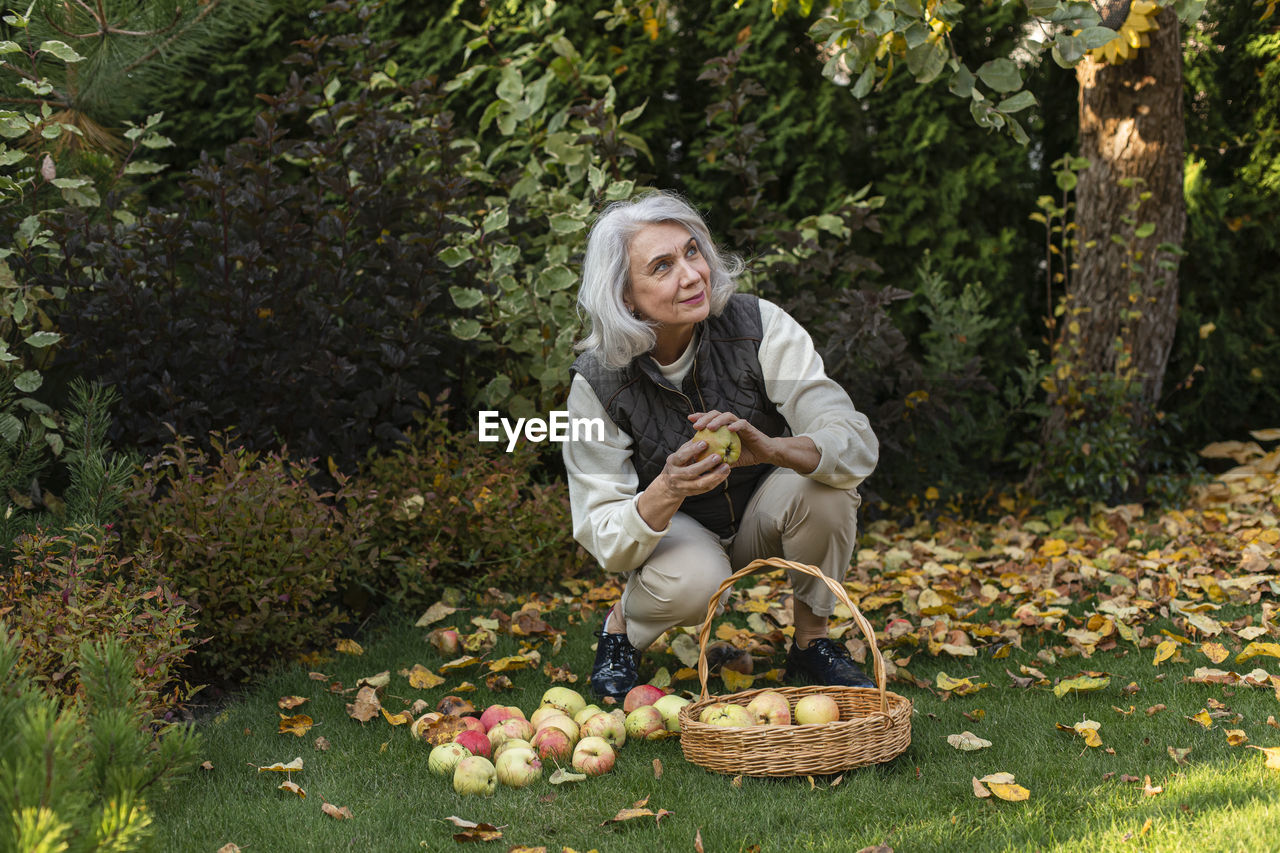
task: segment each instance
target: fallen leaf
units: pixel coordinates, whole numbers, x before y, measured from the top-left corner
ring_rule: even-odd
[[[620,810],[614,817],[604,821],[601,825],[606,825],[623,822],[645,817],[654,817],[656,822],[660,822],[662,818],[671,814],[669,810],[661,809],[656,813],[647,808],[632,808]]]
[[[1163,792],[1163,786],[1152,786],[1151,784],[1150,775],[1144,776],[1143,783],[1143,792],[1144,796],[1154,796]]]
[[[319,751],[328,751],[330,748],[330,743],[323,735],[316,738],[314,744],[314,748]]]
[[[965,731],[959,734],[947,735],[947,743],[957,749],[963,751],[974,751],[980,749],[987,748],[992,746],[992,742],[977,736],[971,732]]]
[[[1156,704],[1147,708],[1145,712],[1147,716],[1152,716],[1155,714],[1168,708],[1165,704],[1159,703],[1161,704]]]
[[[381,713],[386,721],[393,726],[397,726],[413,722],[413,716],[411,711],[405,710],[396,714],[391,714],[384,708],[380,708]]]
[[[1246,733],[1241,729],[1225,729],[1224,733],[1230,746],[1239,746],[1245,744],[1248,740]]]
[[[1202,709],[1197,714],[1186,718],[1190,721],[1198,724],[1207,729],[1212,727],[1213,723],[1212,719],[1207,709]]]
[[[557,768],[550,776],[548,780],[550,784],[556,785],[579,782],[586,780],[588,775],[569,772],[561,768]]]
[[[1081,676],[1059,682],[1053,689],[1055,696],[1062,697],[1069,693],[1092,692],[1103,688],[1109,685],[1110,677]]]
[[[694,847],[695,853],[705,853],[699,827],[695,832]]]
[[[479,658],[470,655],[465,655],[443,664],[438,668],[441,674],[468,667],[473,666],[479,663]]]
[[[750,688],[754,682],[755,678],[754,675],[740,673],[734,669],[725,668],[720,671],[721,678],[727,690],[731,693],[742,691]]]
[[[458,609],[447,605],[443,602],[436,602],[429,607],[417,621],[414,626],[419,628],[428,626],[437,622],[456,612]]]
[[[1266,761],[1265,768],[1273,770],[1280,770],[1280,747],[1262,747],[1249,745],[1248,748],[1256,749],[1264,753],[1266,757]]]
[[[322,799],[322,804],[321,808],[322,812],[336,819],[350,819],[354,816],[347,806],[340,807],[335,806]]]
[[[389,671],[383,671],[372,676],[363,677],[358,680],[356,684],[356,688],[371,687],[377,690],[384,688],[390,683],[390,672]]]
[[[1235,663],[1241,663],[1258,656],[1268,656],[1280,658],[1280,643],[1270,642],[1250,642],[1235,658]]]
[[[419,689],[432,689],[444,683],[445,679],[421,664],[416,664],[409,670],[402,670],[400,674],[407,676],[410,686]]]
[[[279,785],[277,789],[286,791],[295,794],[304,800],[306,796],[305,791],[296,783],[295,783],[290,780],[286,780]]]
[[[305,735],[315,723],[310,716],[303,714],[288,716],[280,713],[279,733],[284,734],[292,734],[298,737]]]
[[[279,708],[283,710],[291,710],[308,701],[308,697],[296,696],[286,696],[280,698],[277,703]]]
[[[369,686],[359,688],[354,703],[346,704],[347,712],[350,717],[361,722],[367,722],[379,714],[381,705],[374,688]]]
[[[663,766],[661,760],[658,758],[654,758],[652,763],[653,765],[654,778],[657,780],[662,778],[663,770]]]
[[[968,678],[954,678],[940,671],[936,677],[936,685],[939,689],[953,692],[958,696],[968,695],[988,686],[985,682],[975,684]]]
[[[1170,746],[1166,750],[1177,765],[1183,765],[1187,764],[1187,757],[1193,748],[1177,748]]]
[[[985,783],[1012,784],[1015,780],[1014,774],[1003,772],[998,772],[981,777],[980,781]]]
[[[364,651],[360,644],[353,640],[348,638],[338,639],[336,646],[336,651],[346,654],[359,656],[363,655]]]
[[[1153,665],[1157,665],[1170,658],[1177,652],[1178,644],[1172,640],[1164,640],[1158,644],[1153,661]]]
[[[974,794],[977,798],[988,798],[992,796],[991,791],[976,777],[972,777],[972,783]]]
[[[268,771],[283,772],[300,772],[303,768],[303,759],[298,757],[287,764],[279,763],[266,766],[259,766],[256,768],[259,773]]]
[[[242,848],[235,844],[229,842],[218,849],[217,853],[242,853]]]

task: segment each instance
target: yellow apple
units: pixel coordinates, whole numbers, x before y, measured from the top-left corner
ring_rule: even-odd
[[[703,429],[696,432],[694,436],[694,441],[701,440],[707,442],[708,448],[701,458],[705,458],[709,454],[718,454],[726,464],[731,464],[739,458],[741,453],[741,442],[739,436],[724,426],[714,431]]]

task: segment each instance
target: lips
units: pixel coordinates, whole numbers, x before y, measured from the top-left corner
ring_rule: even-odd
[[[698,294],[685,300],[681,300],[680,304],[688,306],[696,306],[702,303],[706,296],[705,291],[700,291]]]

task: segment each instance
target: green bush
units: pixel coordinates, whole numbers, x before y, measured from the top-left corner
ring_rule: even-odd
[[[74,660],[84,691],[73,701],[47,695],[35,684],[25,664],[26,640],[0,623],[0,849],[43,853],[146,850],[151,846],[150,818],[144,798],[149,792],[166,786],[195,763],[200,742],[193,729],[172,724],[156,729],[151,728],[147,694],[133,679],[134,653],[114,637],[78,645]]]
[[[188,691],[177,682],[195,645],[194,620],[189,608],[164,581],[157,555],[144,551],[122,555],[118,541],[106,531],[90,527],[71,534],[39,532],[19,537],[14,543],[11,566],[0,578],[0,614],[20,636],[20,661],[32,681],[49,694],[65,698],[83,697],[84,687],[77,665],[83,641],[113,638],[128,652],[141,701],[155,715],[183,701]]]
[[[435,600],[442,586],[459,586],[481,591],[493,585],[508,591],[546,589],[594,564],[573,539],[567,487],[563,482],[537,483],[538,455],[525,446],[507,454],[496,445],[478,443],[476,434],[449,430],[447,408],[437,404],[411,433],[409,442],[384,455],[371,455],[360,475],[362,486],[377,494],[371,541],[379,548],[380,573],[365,578],[370,592],[412,609]]]
[[[262,455],[231,444],[225,435],[210,435],[211,453],[194,448],[192,439],[180,435],[159,454],[143,465],[128,494],[124,526],[125,539],[162,553],[166,572],[181,596],[195,606],[200,632],[210,638],[194,662],[200,674],[221,680],[237,680],[260,667],[325,643],[342,617],[334,597],[339,579],[355,571],[368,556],[365,541],[368,516],[364,503],[355,499],[340,476],[336,492],[320,492],[308,481],[319,474],[311,464],[289,460],[284,451]]]

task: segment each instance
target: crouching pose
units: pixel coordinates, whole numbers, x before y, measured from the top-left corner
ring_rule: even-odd
[[[575,537],[607,571],[625,575],[625,590],[602,624],[590,684],[602,696],[622,696],[638,682],[638,654],[670,627],[701,624],[710,599],[725,578],[754,559],[777,557],[818,567],[826,576],[842,583],[855,544],[858,485],[874,470],[878,440],[841,386],[827,376],[808,333],[778,305],[735,291],[742,260],[718,251],[700,215],[678,195],[656,191],[607,207],[595,222],[588,242],[578,300],[590,323],[590,334],[579,344],[567,406],[572,418],[599,418],[605,425],[604,439],[564,443]],[[786,663],[788,677],[830,685],[873,686],[827,632],[836,598],[820,579],[792,571],[795,632]],[[708,442],[692,438],[696,430],[723,428],[737,434],[740,454],[708,452]]]

